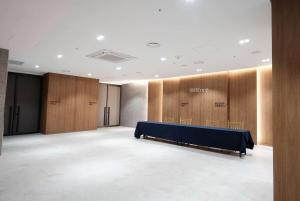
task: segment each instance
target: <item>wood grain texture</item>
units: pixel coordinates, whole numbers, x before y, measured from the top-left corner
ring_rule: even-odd
[[[171,118],[174,119],[175,122],[179,123],[179,93],[180,79],[166,79],[168,80],[163,80],[163,122],[164,122]]]
[[[217,122],[216,126],[222,127],[226,127],[227,119],[227,106],[228,84],[228,73],[215,73],[213,74],[203,75],[195,77],[185,78],[180,79],[180,119],[192,119],[192,124],[199,125],[206,125],[206,122]],[[192,89],[204,90],[208,89],[207,93],[200,92],[191,92]],[[220,103],[225,104],[221,107],[216,107],[216,103]]]
[[[272,116],[272,70],[271,66],[266,68],[259,68],[257,72],[258,73],[257,77],[258,81],[257,91],[258,99],[258,106],[257,104],[258,110],[258,117],[257,121],[258,129],[258,144],[264,145],[267,146],[272,146],[273,144],[273,137]]]
[[[156,81],[150,81],[148,84],[148,120],[151,121],[156,121],[161,122],[162,120],[162,105],[163,87],[163,82],[160,80]]]
[[[57,74],[47,74],[44,79],[44,91],[43,96],[45,97],[43,103],[42,122],[42,132],[47,134],[54,133],[65,132],[69,132],[74,130],[74,123],[75,101],[75,96],[74,98],[75,90],[75,77]]]
[[[231,71],[229,74],[229,102],[230,100],[229,107],[229,120],[232,122],[243,122],[245,129],[251,130],[250,131],[253,139],[256,144],[257,142],[257,93],[256,78],[257,73],[255,68],[254,70],[240,71]]]
[[[70,132],[80,130],[89,130],[97,128],[98,108],[97,110],[98,102],[98,80],[58,74],[50,73],[44,76],[43,87],[42,119],[41,127],[42,133],[48,134],[66,132]]]
[[[75,131],[77,131],[92,130],[97,129],[98,119],[98,102],[99,84],[98,80],[86,78],[78,77],[76,77],[76,102],[75,123]]]
[[[300,70],[300,58],[299,54],[300,50],[300,0],[272,0],[272,7],[273,51],[273,128],[274,136],[273,134],[274,172],[274,201],[300,201],[300,145]]]

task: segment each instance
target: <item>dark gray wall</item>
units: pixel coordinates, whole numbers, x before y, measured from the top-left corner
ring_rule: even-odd
[[[0,154],[1,156],[2,144],[3,135],[4,127],[4,108],[6,91],[7,73],[8,52],[8,50],[2,49],[0,47]]]
[[[121,122],[121,126],[131,127],[135,127],[137,122],[147,120],[147,116],[148,96],[148,82],[139,82],[135,83],[132,83],[124,85],[122,85],[121,92]]]

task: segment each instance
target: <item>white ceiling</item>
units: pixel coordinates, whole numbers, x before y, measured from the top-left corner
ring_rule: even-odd
[[[271,6],[269,0],[196,0],[188,3],[184,0],[21,0],[0,0],[0,48],[10,49],[10,59],[26,62],[21,66],[9,66],[10,71],[17,71],[41,74],[47,72],[52,72],[84,76],[89,73],[105,82],[124,82],[131,80],[153,79],[157,73],[161,77],[167,77],[196,74],[196,69],[202,68],[204,73],[266,65],[260,60],[272,57],[271,46]],[[114,68],[120,65],[86,57],[86,55],[102,49],[110,49],[136,57],[137,59],[120,64],[123,70],[118,71]],[[145,45],[149,42],[157,42],[161,44],[161,48],[150,48]],[[239,40],[248,38],[252,41],[248,44],[240,45]],[[105,39],[101,41],[96,40],[97,35],[104,35]],[[161,56],[169,59],[164,62],[160,61]],[[204,64],[194,64],[195,61],[204,61]],[[61,59],[57,58],[58,53],[65,56]],[[34,65],[39,65],[40,69],[35,69]],[[252,54],[253,51],[261,51],[257,54]],[[63,73],[64,69],[72,72]],[[183,56],[176,60],[175,56]]]

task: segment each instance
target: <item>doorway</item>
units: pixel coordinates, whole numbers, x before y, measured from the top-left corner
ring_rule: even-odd
[[[118,85],[105,84],[101,83],[99,88],[100,92],[99,94],[100,96],[99,121],[99,127],[106,127],[119,126],[120,124],[120,105],[121,91],[121,87]]]
[[[8,136],[24,134],[37,133],[40,131],[40,119],[41,97],[41,83],[42,79],[41,76],[25,74],[15,73],[8,72],[7,87],[5,103],[4,122],[4,136]]]

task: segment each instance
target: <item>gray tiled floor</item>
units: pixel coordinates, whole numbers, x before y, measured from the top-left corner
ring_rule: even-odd
[[[133,129],[122,127],[100,129],[93,131],[46,136],[42,135],[29,135],[4,138],[4,145],[3,154],[0,160],[0,201],[7,201],[149,201],[263,201],[273,201],[272,160],[272,148],[257,147],[252,151],[248,151],[248,156],[241,159],[236,156],[204,150],[196,149],[142,139],[137,141],[133,136]]]

